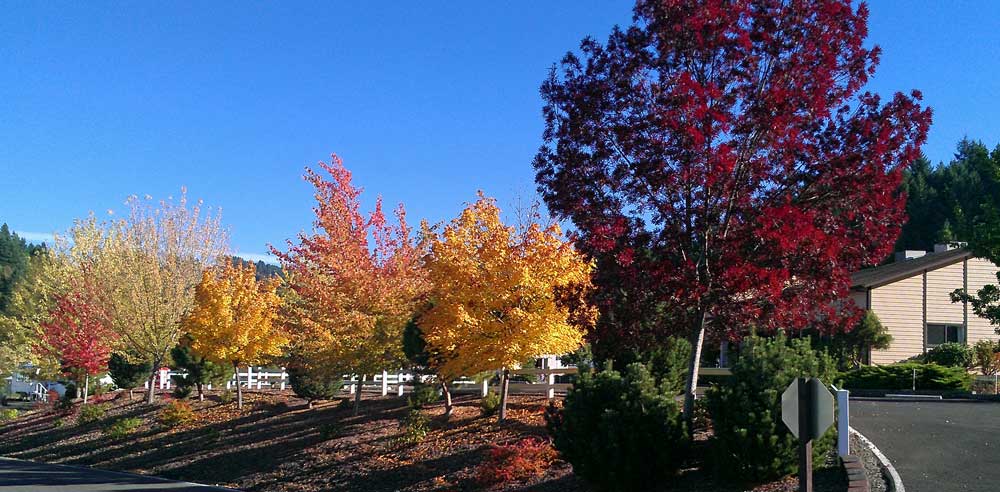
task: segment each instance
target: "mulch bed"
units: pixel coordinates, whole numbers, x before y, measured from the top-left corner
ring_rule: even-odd
[[[494,417],[482,417],[477,397],[458,397],[452,418],[445,420],[443,405],[431,405],[422,411],[432,419],[427,437],[414,445],[402,442],[400,422],[408,412],[405,398],[371,396],[362,401],[361,414],[354,416],[348,398],[307,409],[304,401],[287,392],[246,392],[244,410],[236,410],[236,403],[220,404],[217,395],[210,395],[205,402],[192,401],[198,420],[170,430],[159,428],[154,420],[165,399],[163,394],[152,408],[119,392],[100,398],[108,408],[103,422],[79,427],[75,415],[62,416],[46,409],[32,411],[0,429],[0,455],[46,462],[76,464],[257,491],[321,491],[325,490],[394,491],[591,491],[573,472],[571,466],[557,459],[544,474],[524,482],[485,486],[476,480],[476,470],[493,445],[514,443],[526,437],[545,437],[544,398],[513,396],[509,405],[509,421],[500,426]],[[751,488],[717,483],[698,461],[688,462],[672,484],[663,484],[673,490],[782,492],[797,490],[795,477]],[[102,425],[122,417],[139,417],[145,424],[134,434],[115,441],[100,432]],[[842,476],[835,467],[816,473],[816,491],[843,491]],[[704,453],[708,432],[700,432],[695,445]]]

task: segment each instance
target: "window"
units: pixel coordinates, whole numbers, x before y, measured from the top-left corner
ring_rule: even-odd
[[[964,343],[966,340],[964,326],[961,324],[928,324],[927,329],[926,338],[928,347],[933,347],[947,342]]]

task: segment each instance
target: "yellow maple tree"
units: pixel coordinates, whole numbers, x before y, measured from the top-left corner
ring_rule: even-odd
[[[491,370],[502,369],[500,420],[506,417],[506,396],[510,371],[522,362],[543,354],[559,354],[573,351],[581,345],[585,327],[596,319],[596,310],[580,301],[579,293],[589,288],[592,265],[566,240],[557,224],[541,225],[534,219],[519,227],[505,225],[495,201],[480,193],[478,200],[469,206],[440,233],[424,230],[430,239],[430,252],[425,261],[432,285],[432,307],[417,320],[431,353],[439,354],[436,369],[444,380]]]
[[[222,364],[232,364],[237,374],[238,408],[242,408],[243,399],[238,370],[240,366],[263,363],[267,358],[281,355],[281,350],[288,342],[288,337],[276,321],[282,301],[277,293],[278,279],[257,281],[253,264],[239,265],[228,262],[224,265],[204,272],[202,279],[196,288],[194,308],[184,320],[184,327],[193,339],[191,349],[209,361]]]

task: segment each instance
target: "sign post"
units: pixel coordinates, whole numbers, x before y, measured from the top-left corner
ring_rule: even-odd
[[[782,419],[793,435],[799,439],[799,492],[813,492],[812,473],[812,441],[822,435],[833,424],[833,397],[820,380],[815,378],[797,378],[788,387],[782,395]]]

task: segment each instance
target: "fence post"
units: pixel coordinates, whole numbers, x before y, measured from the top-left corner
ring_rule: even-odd
[[[404,389],[403,384],[404,376],[402,372],[400,372],[397,376],[397,388],[398,396],[401,397],[404,395]]]
[[[348,381],[351,383],[349,387],[349,394],[354,395],[357,390],[357,382],[361,379],[357,376],[355,375],[351,375],[348,377],[352,378]]]
[[[849,390],[839,389],[831,385],[836,394],[837,402],[837,437],[838,435],[837,443],[838,455],[842,457],[850,454],[849,445]]]
[[[247,366],[246,388],[248,389],[252,388],[253,380],[253,373],[252,366]]]
[[[484,378],[482,384],[482,397],[486,397],[488,395],[489,387],[489,378]]]
[[[257,384],[256,386],[258,390],[262,389],[262,383],[263,383],[262,379],[263,371],[258,371]]]
[[[280,389],[282,390],[286,389],[286,385],[287,375],[286,368],[282,367],[281,370],[281,376]]]
[[[382,382],[382,397],[387,396],[388,392],[388,374],[386,370],[383,370],[381,375],[382,379],[381,384]]]
[[[547,398],[550,402],[555,396],[555,390],[553,385],[555,384],[555,374],[551,372],[547,375]]]

